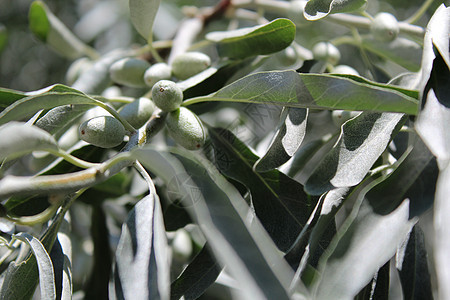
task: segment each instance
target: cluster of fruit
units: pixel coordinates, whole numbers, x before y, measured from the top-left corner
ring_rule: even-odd
[[[189,52],[177,55],[170,66],[165,63],[157,63],[151,66],[147,61],[136,58],[124,58],[111,65],[110,70],[111,79],[116,83],[131,87],[151,87],[151,98],[141,97],[119,109],[119,115],[135,128],[140,128],[149,121],[152,115],[157,111],[162,111],[169,134],[178,144],[190,150],[200,149],[206,141],[206,131],[201,121],[196,114],[184,107],[180,107],[183,100],[183,92],[174,81],[169,80],[173,77],[182,80],[189,78],[208,68],[211,62],[209,56],[199,52]],[[99,147],[108,148],[117,146],[122,143],[127,132],[121,122],[112,116],[97,116],[82,123],[79,127],[79,134],[82,140]]]

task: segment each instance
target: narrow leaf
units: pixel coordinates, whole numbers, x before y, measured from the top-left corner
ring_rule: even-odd
[[[5,108],[13,103],[18,100],[26,96],[25,93],[5,88],[0,88],[0,113]]]
[[[367,1],[365,0],[309,0],[306,4],[304,10],[304,17],[308,20],[314,21],[325,17],[329,14],[355,11],[365,5]]]
[[[374,113],[364,112],[357,117],[346,122],[342,127],[342,131],[339,140],[333,148],[324,158],[307,181],[305,185],[305,190],[312,195],[319,195],[336,187],[348,187],[357,185],[365,177],[367,173],[378,158],[384,151],[395,134],[402,125],[403,115],[394,113]]]
[[[4,275],[4,279],[1,287],[0,294],[5,299],[31,299],[41,276],[38,270],[38,264],[34,255],[33,256],[30,250],[29,252],[24,260],[19,262],[14,261],[10,263]],[[50,252],[56,239],[58,231],[64,219],[64,216],[70,206],[70,200],[77,195],[75,194],[69,194],[65,200],[66,200],[53,220],[40,239],[41,244],[45,247],[47,253]],[[42,298],[45,299],[53,299],[51,298]]]
[[[4,160],[5,158],[12,159],[19,157],[32,152],[33,151],[58,151],[58,145],[54,138],[47,132],[35,126],[24,123],[16,122],[10,122],[0,127],[0,135],[2,138],[0,141],[0,161]]]
[[[374,275],[395,253],[411,229],[415,222],[409,219],[408,200],[405,200],[397,209],[386,215],[382,216],[374,213],[370,205],[364,201],[359,209],[358,215],[348,228],[340,237],[336,239],[336,246],[327,259],[322,259],[320,270],[321,277],[315,286],[315,299],[351,299],[356,296],[363,287],[371,280]]]
[[[28,117],[43,109],[50,109],[59,106],[71,104],[85,104],[96,105],[97,101],[83,93],[75,89],[60,84],[56,84],[41,90],[26,94],[28,95],[16,101],[5,109],[0,114],[0,125],[11,121],[18,120]]]
[[[412,72],[416,72],[420,70],[421,62],[422,51],[422,47],[417,43],[408,39],[400,37],[397,38],[393,41],[388,43],[379,41],[372,37],[364,37],[362,40],[362,46],[366,49],[405,68]]]
[[[433,299],[430,274],[429,272],[427,260],[428,260],[427,253],[425,246],[424,235],[423,231],[416,225],[411,232],[409,238],[405,251],[400,261],[397,261],[397,268],[399,272],[404,298],[405,299]]]
[[[140,35],[147,41],[151,42],[153,38],[153,26],[154,20],[160,4],[160,0],[130,0],[129,5],[131,21],[133,25]]]
[[[230,273],[244,288],[240,291],[248,298],[287,299],[286,290],[289,286],[292,275],[290,269],[281,258],[280,254],[259,223],[255,222],[250,225],[248,221],[249,207],[238,191],[225,179],[211,163],[200,156],[182,150],[174,149],[182,163],[172,156],[164,152],[147,147],[141,150],[134,150],[136,157],[167,183],[176,181],[184,184],[173,185],[174,192],[186,196],[184,203],[191,205],[187,209],[206,237],[214,255],[227,269]],[[189,173],[188,177],[181,175]]]
[[[46,4],[41,1],[35,1],[30,5],[29,16],[29,25],[32,32],[39,38],[44,41],[55,50],[55,51],[64,56],[72,59],[77,58],[87,53],[92,50],[73,34],[49,9]]]
[[[131,298],[148,299],[169,299],[170,273],[170,261],[168,244],[167,243],[161,209],[158,196],[152,193],[148,195],[138,202],[130,213],[122,228],[122,232],[116,252],[115,285],[115,291],[117,295],[121,295],[126,299]]]
[[[206,39],[216,43],[217,49],[220,56],[235,59],[240,59],[252,56],[269,54],[283,50],[291,44],[295,37],[296,28],[294,23],[288,19],[280,18],[266,24],[248,28],[243,28],[232,31],[215,32],[211,32],[206,35]]]
[[[188,265],[178,277],[171,285],[171,299],[176,300],[182,297],[186,300],[193,300],[199,298],[205,291],[205,290],[215,282],[222,269],[210,252],[211,251],[206,244],[201,251],[196,256]]]
[[[292,70],[282,71],[262,72],[249,75],[238,80],[226,86],[210,96],[195,98],[185,101],[184,105],[207,101],[220,101],[254,103],[269,103],[275,105],[320,109],[337,109],[363,111],[394,112],[400,112],[415,115],[418,109],[418,101],[410,96],[414,94],[418,97],[417,91],[412,91],[393,86],[375,83],[362,79],[355,80],[355,77],[320,74],[300,74]]]
[[[224,129],[209,128],[209,131],[215,155],[215,162],[220,171],[225,175],[244,184],[250,191],[254,208],[257,216],[280,250],[285,251],[291,246],[301,231],[309,216],[313,208],[306,195],[301,184],[290,178],[277,170],[261,173],[255,172],[252,167],[259,158],[248,147],[229,131]]]
[[[55,282],[52,262],[49,255],[44,247],[40,241],[36,238],[27,233],[22,232],[14,235],[15,238],[27,243],[31,248],[36,259],[39,271],[39,280],[41,296],[41,299],[55,299],[56,297]]]
[[[278,167],[286,162],[296,153],[300,146],[306,133],[306,126],[308,113],[308,109],[284,107],[282,115],[281,122],[271,143],[264,156],[263,156],[255,163],[254,168],[257,172],[267,171]]]

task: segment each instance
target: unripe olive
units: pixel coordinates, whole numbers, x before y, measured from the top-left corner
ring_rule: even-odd
[[[82,123],[79,127],[79,134],[81,139],[93,145],[103,148],[109,148],[117,146],[122,143],[125,135],[125,128],[118,120],[111,116],[98,116]]]
[[[195,75],[208,68],[211,64],[211,60],[209,56],[203,53],[199,52],[187,52],[176,56],[172,63],[172,74],[178,78],[182,80],[189,78]]]
[[[166,122],[166,126],[171,137],[180,145],[189,150],[195,150],[199,149],[204,145],[206,138],[206,134],[205,130],[201,121],[196,114],[192,112],[188,109],[184,107],[180,107],[180,108],[176,110],[171,112],[167,115]]]
[[[156,106],[158,106],[162,111],[169,112],[176,110],[182,102],[183,98],[183,93],[176,83],[172,81],[168,80],[161,80],[154,85],[152,89],[152,99]]]
[[[398,22],[395,16],[389,13],[381,12],[376,15],[373,20],[370,26],[370,30],[375,39],[385,42],[389,42],[394,40],[398,35],[400,30]]]
[[[332,113],[332,119],[334,124],[338,127],[339,127],[343,124],[350,119],[356,117],[359,113],[360,115],[360,111],[351,111],[337,110],[333,110]]]
[[[358,70],[357,72],[354,68],[353,68],[347,65],[339,65],[335,67],[334,68],[332,73],[337,74],[346,74],[359,76]]]
[[[85,57],[81,57],[73,62],[72,63],[68,69],[65,76],[66,77],[66,81],[68,85],[73,85],[73,84],[80,76],[84,71],[90,68],[93,64],[93,63],[89,58]]]
[[[144,74],[144,80],[147,86],[152,87],[157,82],[161,80],[167,80],[171,78],[172,69],[170,66],[165,63],[156,63],[147,69]]]
[[[144,80],[144,72],[151,66],[148,62],[144,60],[135,58],[124,58],[119,60],[112,64],[109,70],[111,79],[115,82],[129,87],[142,87],[146,86]]]
[[[328,42],[320,42],[316,44],[315,44],[312,50],[314,58],[314,59],[319,60],[325,61],[333,65],[336,65],[339,61],[341,57],[340,52],[334,45]]]
[[[173,255],[174,258],[180,261],[186,261],[191,255],[193,251],[192,242],[190,237],[188,233],[185,229],[178,229],[175,233],[175,235],[172,241],[172,245]]]
[[[278,52],[276,55],[276,57],[280,63],[284,66],[288,66],[292,65],[297,61],[298,57],[296,52],[293,47],[288,47],[283,50]]]
[[[123,106],[119,112],[119,114],[135,128],[139,128],[143,126],[150,118],[155,110],[155,105],[150,99],[143,97],[140,98],[134,100],[134,101]]]

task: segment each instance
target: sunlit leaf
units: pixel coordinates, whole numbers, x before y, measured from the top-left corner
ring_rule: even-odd
[[[321,74],[300,74],[291,70],[287,71],[276,71],[255,73],[242,78],[226,86],[210,96],[188,99],[184,105],[207,101],[219,101],[253,103],[263,103],[293,107],[320,109],[337,109],[363,111],[398,112],[415,115],[418,109],[418,101],[410,96],[418,95],[417,91],[412,91],[393,86],[374,83],[358,77]]]
[[[55,50],[55,51],[64,56],[72,59],[77,58],[90,51],[88,47],[69,30],[49,9],[45,3],[41,1],[35,1],[30,5],[29,16],[29,23],[31,31],[39,38],[44,41]]]
[[[0,127],[0,135],[2,138],[0,141],[0,161],[6,158],[11,159],[16,158],[34,151],[47,151],[58,152],[58,145],[54,138],[47,132],[35,126],[24,123],[16,122],[10,122],[1,126]]]
[[[300,146],[306,133],[306,126],[308,113],[308,109],[296,108],[291,108],[285,107],[281,120],[282,122],[279,126],[271,143],[264,156],[263,156],[255,163],[254,168],[256,171],[261,172],[267,171],[278,167],[285,163],[296,153]]]
[[[408,202],[406,199],[397,209],[386,215],[380,215],[376,214],[368,203],[364,201],[359,209],[358,215],[351,223],[342,234],[338,236],[334,242],[335,246],[326,259],[322,259],[320,270],[321,277],[315,286],[315,299],[351,299],[357,295],[361,289],[369,283],[375,273],[390,259],[394,256],[396,251],[408,234],[415,222],[414,220],[409,220]],[[341,227],[340,232],[344,231]]]
[[[169,299],[170,275],[170,256],[163,222],[161,209],[158,196],[151,193],[138,202],[130,213],[126,222],[123,226],[122,232],[116,252],[115,279],[115,293],[119,298],[164,299]]]
[[[71,104],[87,104],[94,105],[97,103],[94,99],[89,97],[85,94],[75,89],[59,84],[55,84],[44,89],[30,93],[27,93],[27,96],[16,101],[5,109],[0,114],[0,125],[8,122],[25,118],[32,115],[42,109],[50,109],[59,106]]]
[[[219,261],[241,285],[246,287],[240,291],[249,298],[287,299],[286,289],[289,285],[292,274],[289,268],[283,261],[278,251],[261,226],[258,222],[251,225],[248,222],[249,207],[237,190],[207,161],[199,156],[180,150],[176,152],[182,163],[172,156],[163,152],[149,148],[135,151],[135,156],[167,183],[176,181],[183,184],[171,185],[174,193],[185,195],[184,203],[191,204],[187,209],[206,237],[214,255]],[[189,174],[188,178],[182,174]]]
[[[235,59],[239,59],[257,55],[262,55],[269,54],[280,51],[289,46],[295,38],[295,34],[296,28],[294,23],[288,19],[276,19],[269,23],[248,28],[243,28],[232,31],[211,32],[206,35],[206,39],[216,43],[219,55],[223,57],[227,57]]]
[[[402,125],[404,118],[403,114],[389,113],[374,113],[364,112],[357,117],[346,122],[342,127],[341,135],[338,141],[331,151],[327,154],[317,167],[305,184],[305,190],[312,195],[319,195],[336,187],[348,187],[357,185],[365,177],[367,173],[378,158],[384,151],[391,140],[391,137],[396,134]]]
[[[325,17],[329,14],[355,11],[365,5],[367,1],[365,0],[309,0],[306,4],[304,10],[304,15],[307,20],[318,20]]]
[[[31,235],[27,233],[22,232],[15,235],[15,238],[27,243],[30,247],[33,253],[36,258],[37,263],[39,272],[39,277],[40,291],[41,299],[55,299],[56,295],[53,267],[50,257],[45,248],[39,240]]]
[[[258,173],[253,170],[253,165],[259,158],[249,148],[228,130],[222,129],[209,128],[210,135],[215,154],[215,163],[221,172],[225,175],[244,184],[250,190],[252,202],[256,213],[261,222],[277,245],[282,251],[286,251],[293,243],[305,224],[312,210],[312,205],[303,191],[302,185],[277,170],[262,173]]]
[[[141,36],[145,38],[145,40],[151,42],[153,38],[153,26],[154,20],[160,4],[160,0],[130,0],[129,5],[131,21],[135,28]]]

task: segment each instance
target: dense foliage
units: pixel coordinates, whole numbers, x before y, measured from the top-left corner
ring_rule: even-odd
[[[0,271],[0,299],[108,299],[430,299],[450,299],[450,162],[450,57],[449,53],[450,9],[437,1],[295,0],[236,0],[206,1],[113,0],[68,2],[34,1],[28,6],[27,34],[11,19],[20,1],[13,3],[9,14],[0,7],[0,62],[16,72],[2,70],[0,94]],[[14,59],[29,47],[29,62]],[[33,40],[18,41],[32,32]]]

